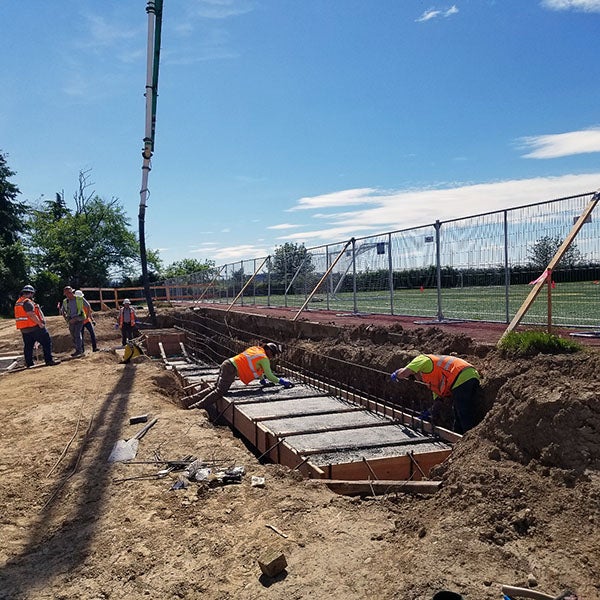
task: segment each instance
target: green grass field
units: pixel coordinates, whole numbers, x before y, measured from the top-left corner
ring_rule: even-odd
[[[501,286],[445,288],[441,290],[441,307],[443,318],[503,322],[507,321],[505,288]],[[554,325],[581,327],[596,327],[600,325],[600,285],[589,281],[572,283],[559,283],[552,291],[551,298],[552,320]],[[335,295],[316,294],[306,308],[342,312],[390,314],[390,291],[359,291],[356,295],[356,303],[352,292],[339,293]],[[427,288],[422,291],[418,289],[407,289],[395,290],[393,300],[393,314],[427,317],[436,317],[438,313],[438,295],[436,289]],[[548,308],[548,295],[546,286],[544,286],[523,319],[523,323],[546,325]],[[532,288],[528,285],[514,285],[509,288],[508,305],[508,320],[510,321],[526,299]],[[272,306],[302,307],[308,296],[298,295],[272,295],[268,303]],[[267,305],[266,296],[259,296],[255,299],[250,295],[246,295],[242,303]],[[220,298],[223,303],[231,302],[232,298]]]

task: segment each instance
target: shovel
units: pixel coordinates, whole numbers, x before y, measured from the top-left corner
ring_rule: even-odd
[[[108,462],[122,462],[132,460],[136,456],[140,440],[152,426],[159,420],[155,418],[151,421],[131,438],[127,440],[118,440],[115,444],[108,459]]]

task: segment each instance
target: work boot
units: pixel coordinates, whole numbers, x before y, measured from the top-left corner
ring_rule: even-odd
[[[53,359],[52,361],[46,363],[46,366],[55,366],[60,364],[61,362],[62,361],[58,360]]]

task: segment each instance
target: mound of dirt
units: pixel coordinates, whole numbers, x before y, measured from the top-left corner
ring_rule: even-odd
[[[405,324],[300,322],[268,315],[205,315],[188,311],[160,311],[160,327],[181,323],[214,340],[215,359],[222,343],[269,339],[286,344],[281,361],[322,378],[333,377],[357,391],[419,410],[431,401],[426,390],[414,383],[392,384],[388,374],[419,352],[455,353],[475,364],[482,374],[481,423],[457,444],[451,457],[431,474],[443,483],[437,495],[423,497],[397,493],[363,499],[337,496],[321,485],[279,466],[264,464],[228,428],[211,426],[203,412],[182,410],[176,404],[183,395],[180,382],[157,360],[142,357],[121,365],[114,314],[97,315],[97,331],[102,351],[69,361],[71,345],[63,319],[51,318],[49,327],[61,365],[20,371],[0,377],[0,433],[3,439],[0,460],[0,599],[191,598],[386,598],[430,600],[437,590],[454,590],[473,600],[498,600],[502,583],[554,593],[573,587],[582,599],[600,598],[600,409],[596,399],[600,376],[597,349],[588,348],[578,354],[514,359],[495,350],[494,345],[460,331],[439,327],[409,327]],[[158,478],[158,459],[177,459],[191,454],[212,461],[213,466],[242,465],[247,472],[240,484],[212,487],[197,485],[171,491],[177,472]],[[131,438],[142,425],[129,425],[129,417],[145,413],[158,417],[158,423],[141,439],[137,459],[145,464],[111,464],[106,461],[116,440]],[[288,568],[274,580],[261,575],[257,560],[271,547],[285,554]],[[0,354],[20,353],[22,344],[12,321],[0,322]],[[265,477],[265,487],[252,487],[251,476]]]

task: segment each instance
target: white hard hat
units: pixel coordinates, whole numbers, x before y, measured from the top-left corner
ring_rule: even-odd
[[[130,300],[126,298],[126,299],[123,300],[123,304],[131,304]]]
[[[80,290],[76,290],[74,293],[75,296],[78,297],[84,297],[84,293]]]

